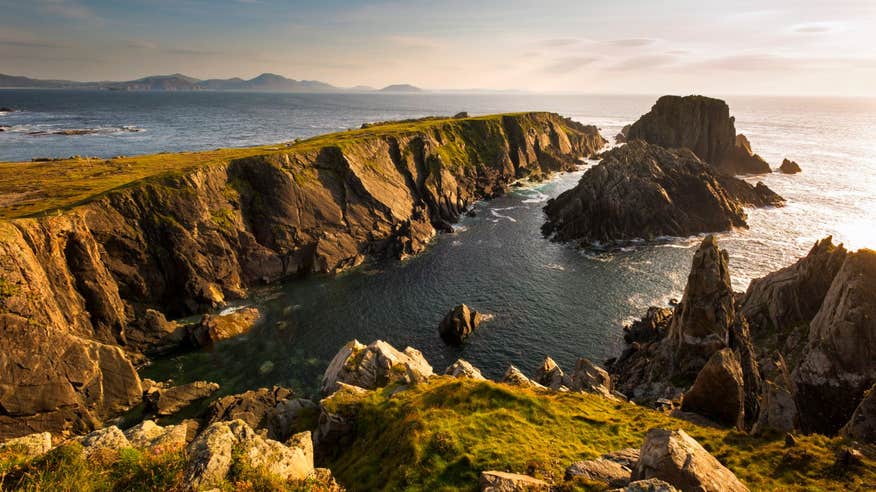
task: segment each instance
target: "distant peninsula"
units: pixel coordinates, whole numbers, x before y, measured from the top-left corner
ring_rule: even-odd
[[[395,84],[379,89],[360,85],[350,88],[337,87],[328,83],[314,80],[297,80],[270,73],[265,73],[248,80],[238,77],[226,79],[198,79],[177,73],[170,75],[155,75],[128,81],[106,81],[84,82],[65,80],[48,80],[0,74],[0,88],[57,89],[126,91],[235,91],[268,92],[323,93],[348,92],[400,92],[411,93],[424,92],[424,90],[409,84]]]

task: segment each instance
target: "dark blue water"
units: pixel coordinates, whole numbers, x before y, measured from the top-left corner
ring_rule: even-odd
[[[698,238],[679,238],[666,244],[642,244],[610,253],[583,252],[545,240],[540,234],[544,201],[575,185],[579,171],[477,206],[478,217],[463,219],[453,234],[440,234],[426,253],[405,262],[366,266],[336,278],[312,278],[260,292],[249,302],[265,307],[267,322],[248,335],[222,343],[211,349],[157,361],[143,375],[185,381],[203,378],[221,383],[225,393],[278,383],[312,392],[330,357],[353,337],[367,343],[379,337],[401,348],[408,344],[421,350],[438,371],[460,356],[468,359],[490,376],[499,377],[511,362],[529,373],[548,354],[568,369],[580,355],[600,362],[620,351],[622,323],[642,314],[647,306],[680,296]],[[609,138],[650,108],[656,96],[448,95],[311,95],[227,93],[149,93],[0,91],[0,105],[26,110],[0,115],[0,124],[12,129],[0,133],[0,160],[25,160],[35,156],[99,155],[103,156],[274,143],[359,126],[362,122],[468,111],[472,114],[532,110],[556,111],[584,123],[597,124]],[[876,246],[876,100],[729,97],[728,102],[737,118],[737,129],[748,136],[755,150],[776,167],[786,155],[804,168],[800,176],[773,174],[759,178],[789,201],[786,208],[749,210],[751,228],[720,235],[719,242],[730,251],[734,287],[741,291],[751,279],[790,263],[807,252],[815,240],[830,234],[851,248]],[[462,301],[493,316],[462,348],[447,348],[437,335],[437,325],[447,310]],[[32,135],[28,132],[94,128],[97,134],[78,136]]]

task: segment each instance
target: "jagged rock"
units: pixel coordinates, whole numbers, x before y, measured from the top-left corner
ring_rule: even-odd
[[[406,384],[424,381],[433,375],[433,370],[420,352],[408,346],[402,353],[386,342],[378,340],[366,346],[354,340],[345,345],[331,361],[323,376],[321,390],[324,395],[332,394],[337,388],[339,382],[367,389],[373,389],[397,382]]]
[[[664,236],[689,236],[701,233],[725,231],[740,227],[747,227],[745,205],[780,204],[781,199],[769,198],[765,194],[777,196],[764,186],[757,188],[740,179],[721,175],[687,149],[669,150],[637,140],[606,152],[599,164],[588,169],[574,188],[549,201],[544,210],[548,219],[541,230],[547,235],[553,234],[556,240],[565,241],[576,240],[583,243],[629,240],[640,238],[651,240]]]
[[[206,428],[188,447],[188,460],[183,481],[185,488],[189,490],[201,490],[217,484],[225,478],[232,464],[232,452],[236,451],[239,458],[247,465],[283,480],[305,480],[314,472],[312,443],[309,431],[292,437],[290,447],[274,440],[262,438],[242,420],[236,420],[229,422],[217,422]]]
[[[292,391],[285,388],[275,386],[271,389],[263,388],[234,395],[225,396],[213,402],[206,412],[205,417],[208,425],[219,421],[242,420],[255,430],[264,430],[269,438],[280,441],[285,441],[296,427],[296,423],[302,413],[309,409],[315,411],[317,406],[313,401],[295,397]]]
[[[578,477],[590,481],[602,482],[611,487],[622,487],[628,484],[630,480],[631,473],[630,469],[614,461],[601,458],[592,460],[580,461],[572,464],[565,470],[564,480],[572,480]]]
[[[626,143],[627,139],[631,125],[625,125],[621,130],[615,137],[615,144]]]
[[[727,346],[730,328],[735,319],[734,298],[728,264],[728,255],[726,250],[720,250],[714,236],[708,236],[702,242],[694,256],[692,266],[682,298],[675,310],[667,339],[673,353],[673,362],[676,374],[691,377],[695,376],[713,353]]]
[[[760,412],[760,405],[763,388],[763,380],[760,370],[756,352],[751,338],[749,326],[745,317],[737,312],[737,316],[729,332],[729,346],[733,351],[739,363],[742,373],[744,401],[743,418],[743,430],[749,430],[753,427]]]
[[[865,394],[863,398],[849,420],[841,430],[841,434],[851,439],[868,443],[876,443],[876,383]]]
[[[743,135],[736,136],[735,119],[730,116],[729,107],[724,101],[702,96],[662,96],[648,112],[632,125],[628,133],[628,140],[640,139],[667,148],[688,148],[704,161],[730,174],[745,173],[769,173],[770,169],[768,164],[752,152],[747,140]]]
[[[780,172],[787,174],[795,174],[801,172],[802,170],[798,164],[794,161],[785,158],[779,168]]]
[[[214,315],[210,314],[204,315],[199,323],[191,327],[189,334],[195,345],[202,347],[246,333],[252,329],[258,321],[261,315],[258,309],[253,307],[247,307],[224,314]]]
[[[836,433],[851,417],[866,391],[876,382],[876,311],[876,252],[864,249],[848,255],[832,283],[819,310],[810,323],[809,341],[802,360],[793,372],[801,427],[804,431],[828,434]]]
[[[677,488],[662,480],[651,478],[653,479],[641,480],[630,483],[622,488],[614,489],[609,492],[679,492]]]
[[[638,343],[648,343],[662,339],[668,332],[672,317],[672,309],[652,306],[648,308],[645,316],[624,327],[624,340],[627,344]]]
[[[482,316],[479,312],[470,310],[468,306],[464,304],[460,304],[452,309],[444,318],[439,325],[439,333],[442,339],[447,343],[453,345],[459,345],[476,330],[482,320]]]
[[[124,434],[132,447],[139,449],[146,449],[156,452],[161,452],[183,448],[187,443],[187,426],[183,424],[174,425],[170,425],[163,427],[156,424],[151,420],[145,420],[139,424],[124,431]]]
[[[524,375],[520,370],[513,365],[510,365],[503,377],[502,382],[515,386],[538,390],[546,390],[547,388],[537,382],[532,380]]]
[[[462,359],[458,359],[446,369],[444,374],[450,376],[468,378],[476,380],[486,380],[478,368],[475,367],[467,361]]]
[[[553,359],[546,356],[542,364],[536,371],[534,378],[536,382],[555,391],[559,390],[562,385],[568,387],[570,382],[562,370]]]
[[[744,296],[738,304],[738,309],[748,320],[754,338],[776,348],[782,348],[784,341],[764,339],[775,336],[784,336],[788,328],[809,323],[818,311],[835,277],[846,258],[847,252],[842,245],[834,246],[831,236],[815,243],[807,255],[791,265],[757,279],[752,280]]]
[[[652,429],[647,434],[641,450],[641,456],[632,474],[632,481],[655,478],[665,481],[682,490],[695,490],[705,492],[727,492],[748,490],[735,475],[710,454],[695,440],[682,430],[672,431],[661,429]]]
[[[0,444],[0,450],[9,449],[14,449],[28,457],[35,457],[40,456],[48,452],[52,447],[52,437],[50,432],[41,432],[15,438],[9,439]]]
[[[602,395],[609,398],[613,398],[611,393],[612,387],[611,378],[606,370],[594,364],[589,360],[585,358],[579,358],[573,371],[569,378],[568,386],[571,391],[583,391]]]
[[[130,443],[123,432],[117,426],[110,426],[95,431],[78,439],[79,443],[83,446],[83,453],[85,457],[90,457],[96,453],[104,451],[118,451],[122,449],[132,447]]]
[[[338,382],[338,389],[333,393],[319,402],[320,411],[317,430],[314,436],[314,441],[318,455],[324,457],[349,445],[353,437],[353,431],[355,427],[356,413],[356,406],[348,403],[357,401],[367,395],[369,391],[359,387]]]
[[[480,488],[481,492],[546,492],[550,491],[550,487],[548,483],[530,476],[498,471],[482,471],[480,478]]]
[[[682,410],[698,413],[724,425],[742,429],[744,420],[744,386],[742,369],[734,352],[730,348],[725,348],[714,353],[699,373],[692,387],[684,396]]]
[[[198,400],[205,398],[209,396],[219,389],[219,385],[215,383],[203,381],[197,381],[167,388],[155,387],[150,388],[144,393],[143,397],[146,404],[146,410],[160,416],[168,416],[172,415]]]

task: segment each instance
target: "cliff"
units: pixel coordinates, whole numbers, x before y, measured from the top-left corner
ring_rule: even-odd
[[[747,227],[745,206],[782,205],[784,200],[760,182],[757,187],[737,178],[719,173],[687,149],[671,150],[637,140],[605,153],[600,164],[587,170],[575,187],[549,202],[545,208],[548,220],[543,228],[544,234],[554,234],[554,238],[561,241],[575,240],[584,243],[624,240],[639,238],[652,239],[662,236],[688,236],[701,233],[724,231],[739,227]]]
[[[245,297],[250,287],[309,272],[337,272],[362,262],[366,257],[402,257],[420,252],[438,229],[446,229],[473,201],[501,193],[515,178],[573,169],[579,158],[593,154],[606,143],[595,129],[549,113],[525,113],[482,117],[406,122],[324,136],[284,146],[116,159],[0,164],[0,192],[4,197],[0,227],[0,334],[7,348],[0,357],[0,437],[28,432],[16,423],[28,419],[30,429],[59,431],[96,421],[129,404],[140,383],[128,359],[116,348],[122,346],[127,353],[147,352],[173,336],[162,317],[179,317],[216,308],[230,299]],[[114,380],[116,384],[104,384],[99,399],[88,387],[89,382]],[[72,363],[48,360],[82,352]],[[69,341],[71,353],[52,341]],[[29,397],[19,396],[26,385]]]

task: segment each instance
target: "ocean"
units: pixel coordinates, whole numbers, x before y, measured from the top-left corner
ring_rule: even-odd
[[[383,339],[401,348],[407,345],[420,349],[438,372],[461,356],[481,368],[487,377],[500,377],[511,363],[530,374],[547,354],[569,370],[582,355],[600,363],[622,350],[622,325],[643,314],[648,305],[662,305],[681,295],[699,237],[636,243],[611,251],[581,250],[546,240],[540,233],[545,201],[574,186],[590,162],[579,171],[563,174],[539,185],[516,189],[506,196],[476,204],[477,217],[464,217],[450,234],[440,234],[425,253],[406,261],[370,264],[336,277],[315,276],[257,292],[247,303],[263,306],[267,321],[251,333],[204,350],[158,360],[142,371],[143,376],[183,382],[205,378],[222,384],[224,394],[281,383],[312,395],[326,364],[346,341]],[[366,122],[466,112],[473,114],[537,110],[553,111],[596,126],[611,142],[620,129],[646,112],[659,96],[492,94],[279,94],[214,92],[144,93],[0,90],[0,105],[22,110],[0,114],[0,161],[78,155],[103,157],[272,143],[357,127]],[[729,251],[734,288],[743,291],[751,279],[790,264],[805,254],[817,239],[830,235],[852,249],[876,246],[876,100],[864,99],[719,96],[729,103],[737,128],[775,169],[786,156],[799,163],[804,172],[791,176],[777,173],[745,179],[763,182],[787,199],[787,207],[749,210],[749,228],[719,235],[719,243]],[[437,325],[448,309],[462,302],[492,316],[463,347],[448,347],[438,338]]]

